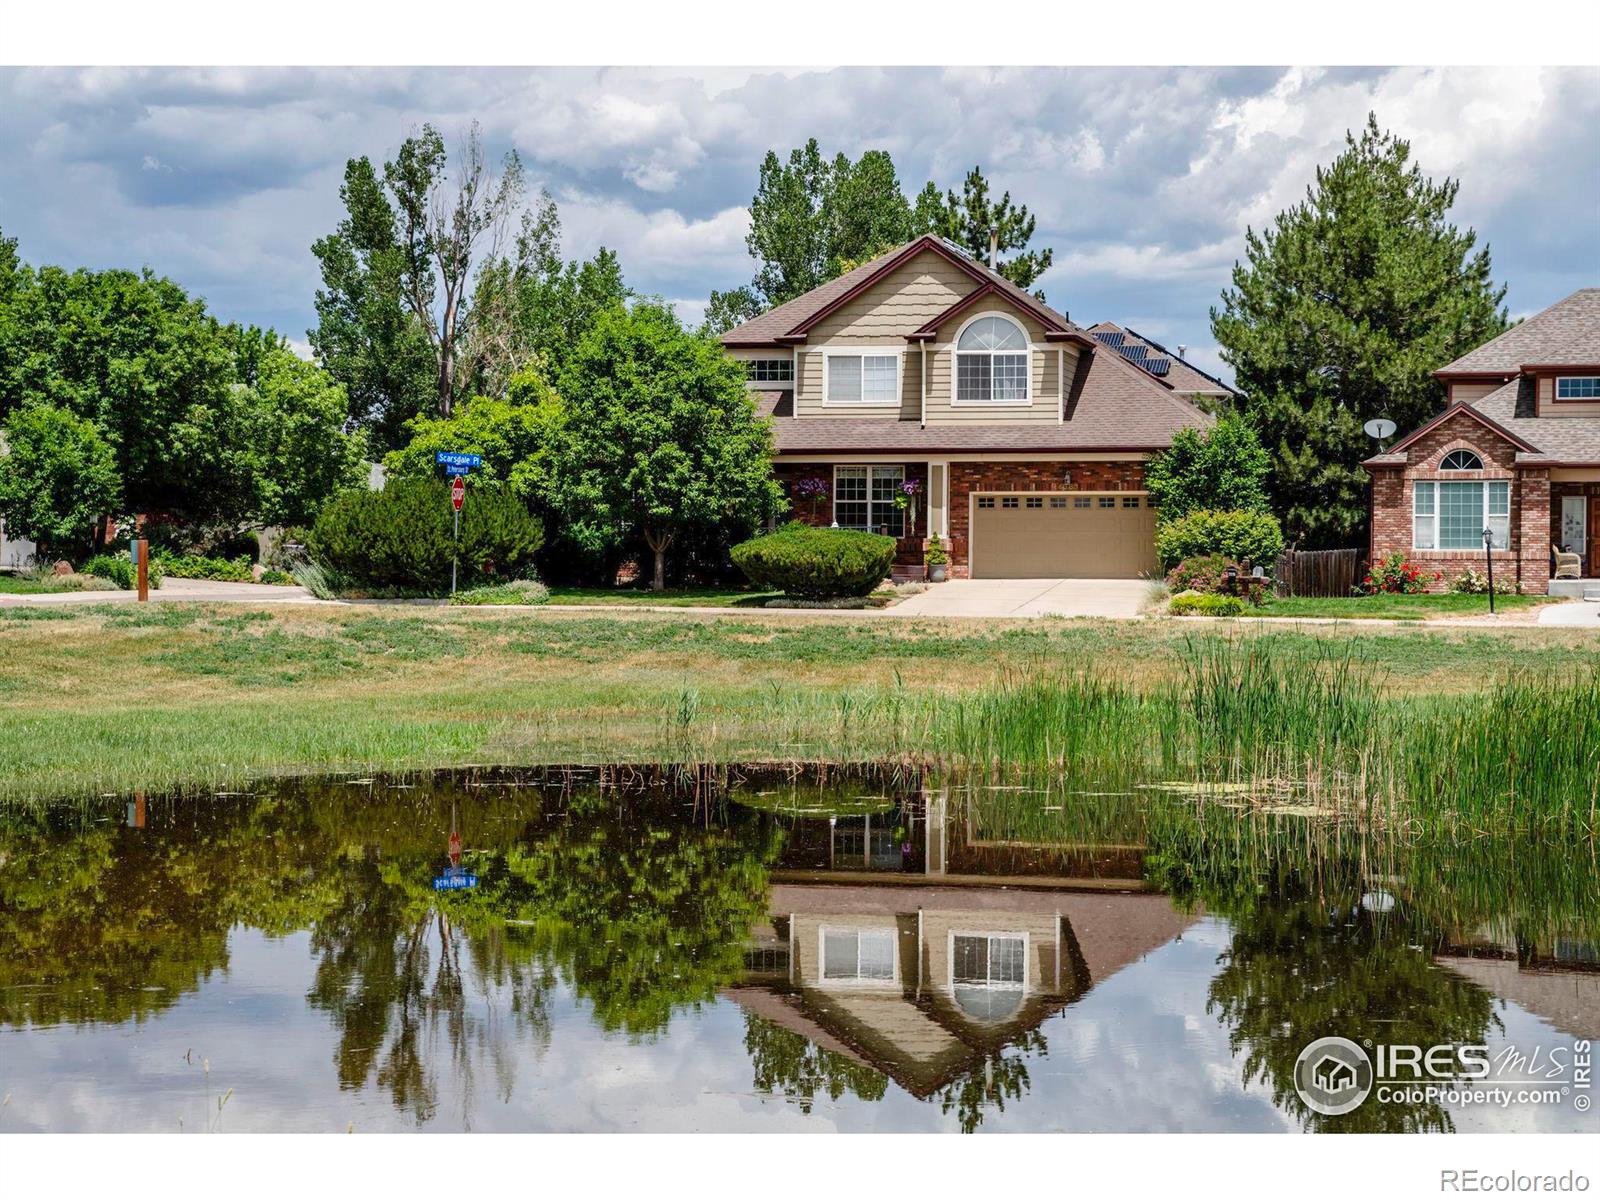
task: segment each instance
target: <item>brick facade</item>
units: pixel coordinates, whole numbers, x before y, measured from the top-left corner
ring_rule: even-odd
[[[949,463],[948,527],[949,575],[955,579],[969,576],[970,495],[975,492],[1144,491],[1144,464],[1140,460],[1105,462],[1029,461],[1007,462],[953,462]],[[779,462],[773,470],[791,501],[790,518],[824,528],[833,522],[833,464],[796,464]],[[928,519],[927,461],[879,464],[903,466],[906,479],[919,479],[924,487],[918,500],[914,526],[897,542],[896,575],[916,574],[921,571]],[[828,482],[830,499],[816,504],[794,498],[793,489],[798,479],[820,477]]]
[[[1089,462],[1018,462],[952,462],[949,467],[949,544],[951,578],[966,578],[969,574],[970,497],[972,492],[1142,491],[1144,487],[1144,465],[1142,461]]]
[[[1492,552],[1496,577],[1518,583],[1524,592],[1544,593],[1550,577],[1551,488],[1548,469],[1516,465],[1517,447],[1464,412],[1441,422],[1403,450],[1407,463],[1372,467],[1370,555],[1374,562],[1398,551],[1441,579],[1430,582],[1430,591],[1447,591],[1467,569],[1484,570],[1486,553],[1480,548],[1461,550],[1418,550],[1413,547],[1413,483],[1418,480],[1472,481],[1477,480],[1506,480],[1510,482],[1510,547]],[[1446,454],[1455,449],[1473,450],[1485,463],[1482,471],[1439,471],[1439,464]]]

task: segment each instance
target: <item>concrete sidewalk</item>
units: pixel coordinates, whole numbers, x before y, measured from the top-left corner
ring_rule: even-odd
[[[160,588],[151,590],[151,600],[224,602],[330,604],[339,602],[317,600],[301,587],[165,578]],[[138,594],[132,590],[109,589],[105,590],[62,592],[38,594],[0,594],[0,606],[18,607],[135,602]]]

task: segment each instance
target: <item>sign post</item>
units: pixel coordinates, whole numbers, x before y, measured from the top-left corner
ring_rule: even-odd
[[[137,599],[142,602],[149,602],[148,551],[148,540],[142,537],[134,540],[133,544],[136,567],[137,591]]]
[[[454,531],[455,549],[452,560],[452,575],[451,592],[452,598],[457,592],[457,569],[459,554],[459,542],[460,516],[465,494],[465,482],[463,477],[457,475],[451,486],[451,501],[454,512]]]
[[[443,466],[454,476],[450,491],[451,501],[454,512],[453,525],[455,548],[452,559],[452,571],[451,596],[456,595],[459,546],[460,513],[464,503],[466,472],[482,465],[481,455],[471,453],[447,451],[436,451],[436,463]]]

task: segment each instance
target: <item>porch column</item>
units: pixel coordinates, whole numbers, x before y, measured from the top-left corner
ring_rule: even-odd
[[[1514,548],[1517,555],[1518,579],[1524,591],[1531,594],[1547,594],[1550,580],[1550,548],[1552,543],[1551,492],[1548,468],[1519,467],[1516,479],[1516,542]]]
[[[929,461],[927,465],[928,475],[928,533],[937,535],[948,544],[948,462]]]

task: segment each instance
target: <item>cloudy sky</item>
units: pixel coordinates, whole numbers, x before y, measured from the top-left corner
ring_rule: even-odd
[[[27,261],[103,267],[149,265],[204,296],[222,318],[269,324],[303,342],[319,277],[308,247],[339,220],[338,180],[349,156],[384,157],[425,120],[453,139],[478,119],[494,152],[517,149],[535,186],[545,185],[559,201],[570,256],[615,247],[635,289],[669,298],[697,319],[708,291],[748,281],[747,211],[761,155],[817,137],[826,152],[889,149],[910,193],[930,178],[949,187],[974,163],[1039,217],[1035,244],[1055,248],[1055,267],[1040,281],[1052,303],[1083,324],[1112,318],[1217,367],[1207,316],[1242,249],[1244,233],[1293,201],[1369,110],[1410,141],[1425,171],[1461,179],[1456,218],[1488,241],[1513,314],[1531,313],[1600,276],[1600,76],[1594,69],[1287,69],[1234,69],[352,69],[25,69],[0,72],[0,231],[19,238]]]

